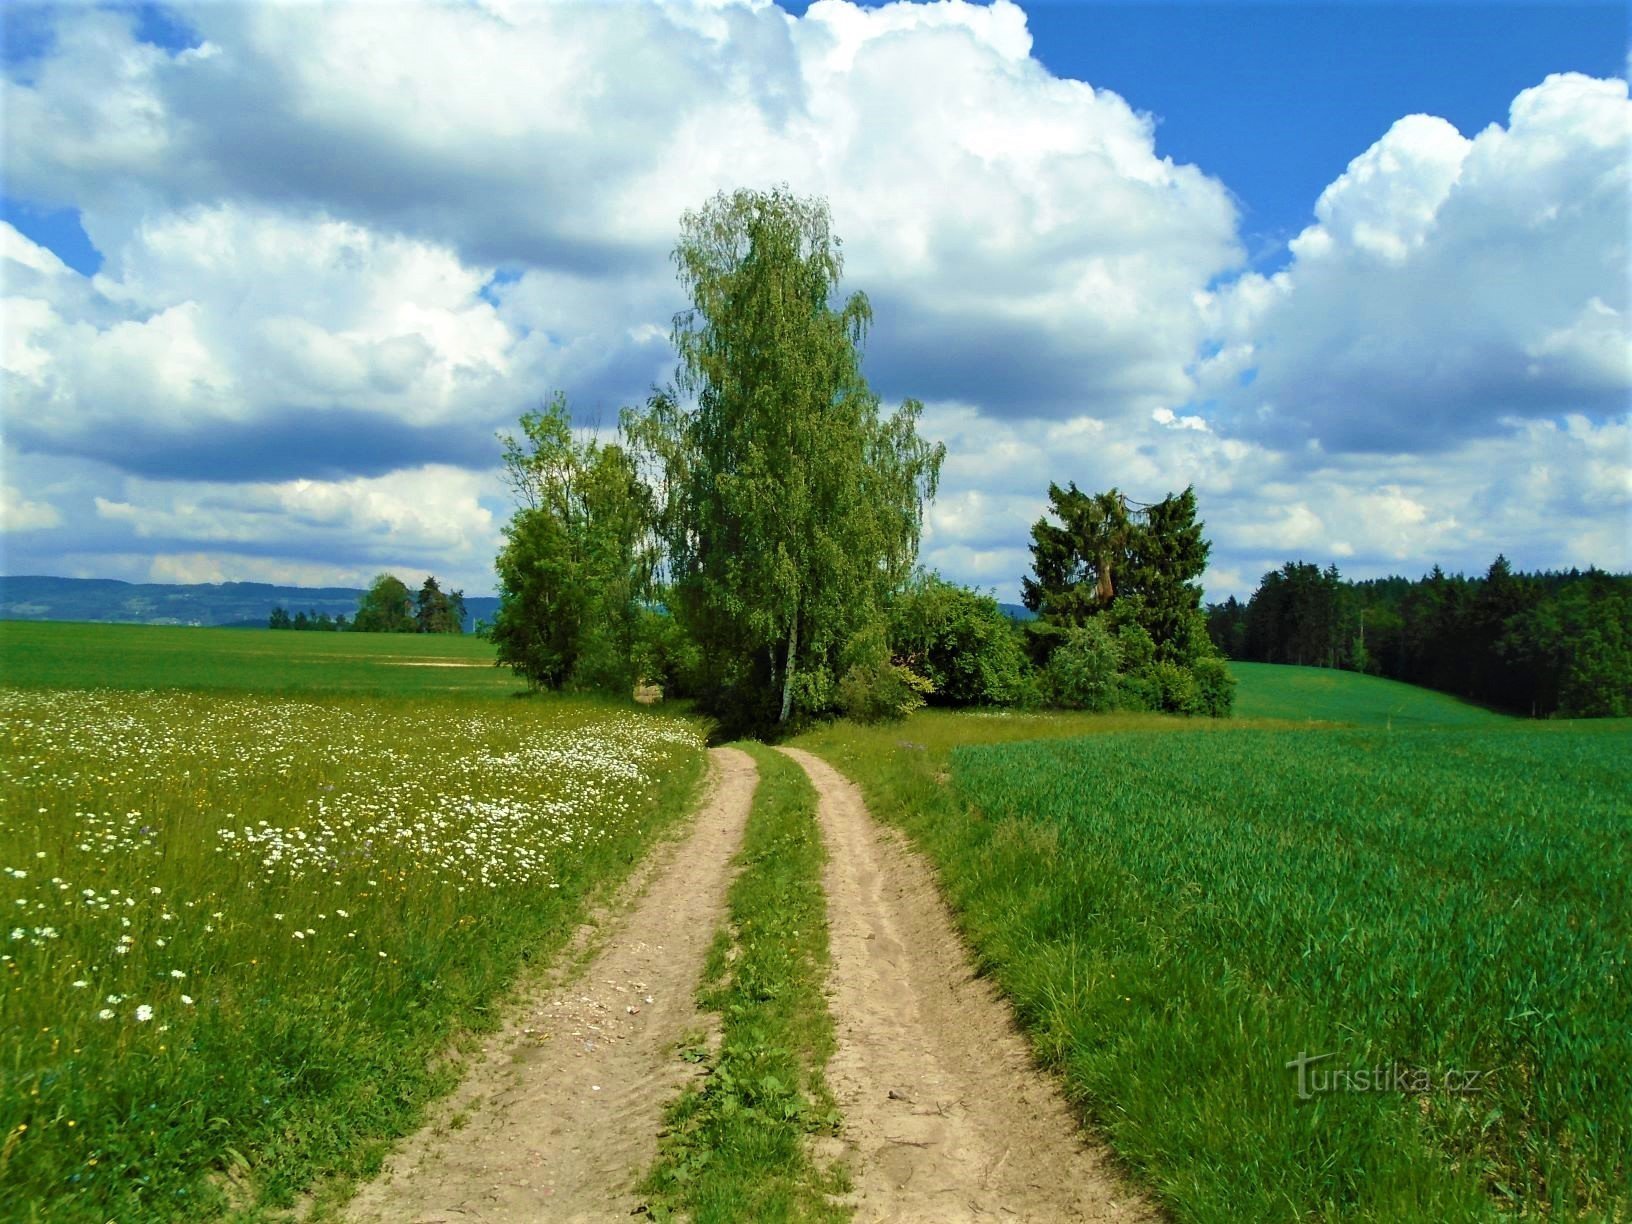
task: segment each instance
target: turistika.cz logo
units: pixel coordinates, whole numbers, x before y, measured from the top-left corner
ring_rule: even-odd
[[[1428,1068],[1396,1063],[1357,1068],[1343,1068],[1318,1065],[1337,1056],[1335,1052],[1312,1054],[1300,1050],[1296,1057],[1285,1064],[1285,1069],[1296,1071],[1298,1100],[1308,1100],[1320,1094],[1347,1092],[1390,1092],[1413,1095],[1425,1095],[1434,1093],[1469,1094],[1485,1091],[1491,1072],[1478,1070],[1449,1069],[1436,1073]]]

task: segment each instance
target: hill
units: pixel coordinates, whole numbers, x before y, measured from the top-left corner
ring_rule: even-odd
[[[102,622],[223,627],[251,626],[265,627],[272,608],[282,606],[292,613],[301,612],[354,616],[363,590],[343,587],[312,588],[243,582],[212,584],[135,584],[109,579],[83,579],[42,576],[0,576],[0,619]],[[467,631],[480,619],[492,619],[499,602],[494,596],[466,597]]]
[[[1508,716],[1438,692],[1401,682],[1342,670],[1275,664],[1230,662],[1230,671],[1238,679],[1234,714],[1240,718],[1270,718],[1350,723],[1362,726],[1411,727],[1465,727],[1498,725],[1514,721]]]

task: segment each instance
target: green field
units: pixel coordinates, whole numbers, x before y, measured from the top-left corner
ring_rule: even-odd
[[[442,695],[503,695],[523,688],[510,672],[495,667],[492,643],[474,636],[304,632],[83,623],[0,621],[0,682],[12,687],[219,690],[317,694]]]
[[[1511,716],[1495,712],[1448,695],[1394,680],[1331,669],[1271,664],[1231,662],[1230,669],[1238,681],[1234,714],[1243,719],[1311,720],[1380,727],[1489,727],[1512,722]]]
[[[1556,725],[1502,719],[1428,693],[1413,707],[1368,678],[1271,667],[1241,669],[1240,709],[1285,717],[1350,717],[1364,728],[1185,725],[1106,717],[1095,733],[1028,743],[1027,720],[932,713],[886,728],[826,727],[800,740],[861,782],[875,815],[904,827],[931,857],[980,961],[1013,1000],[1042,1060],[1063,1074],[1071,1100],[1178,1219],[1211,1221],[1328,1219],[1475,1220],[1516,1212],[1612,1219],[1632,1210],[1626,1157],[1632,1145],[1632,849],[1632,728],[1626,722]],[[1421,719],[1444,702],[1451,726],[1397,730],[1399,710]],[[1297,1057],[1331,1055],[1306,1065],[1308,1100],[1298,1097]]]
[[[526,960],[551,953],[576,926],[588,897],[619,877],[691,803],[703,760],[700,726],[621,703],[509,697],[517,686],[497,670],[389,667],[413,657],[482,660],[485,642],[30,624],[0,633],[7,687],[0,689],[0,891],[9,916],[0,957],[0,1030],[8,1036],[0,1108],[0,1219],[94,1220],[201,1219],[229,1203],[286,1202],[318,1175],[370,1171],[389,1138],[413,1126],[427,1100],[457,1080],[460,1035],[490,1023],[494,1006]],[[486,692],[435,692],[422,676],[479,676]]]

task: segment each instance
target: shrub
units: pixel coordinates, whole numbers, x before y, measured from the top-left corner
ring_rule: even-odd
[[[1156,691],[1156,708],[1162,711],[1186,715],[1195,715],[1203,712],[1201,692],[1194,675],[1189,669],[1172,662],[1160,661],[1150,667],[1149,674]]]
[[[1063,641],[1053,652],[1048,665],[1048,685],[1055,703],[1068,708],[1099,712],[1110,710],[1116,705],[1117,680],[1122,660],[1122,650],[1117,640],[1103,623],[1096,619],[1079,628],[1068,630]]]
[[[837,685],[836,704],[843,716],[862,723],[872,723],[903,718],[924,705],[927,695],[933,691],[933,684],[902,664],[883,661],[872,663],[857,663],[852,665]]]
[[[1232,711],[1236,681],[1223,659],[1215,654],[1197,659],[1192,665],[1191,670],[1198,690],[1200,707],[1198,713],[1211,717],[1228,717]]]
[[[920,574],[891,602],[888,646],[894,658],[910,660],[912,667],[935,686],[930,704],[952,706],[1015,704],[1022,689],[1027,668],[1017,631],[994,598],[930,574]]]

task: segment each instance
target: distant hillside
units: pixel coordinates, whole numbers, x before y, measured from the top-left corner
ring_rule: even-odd
[[[999,609],[1013,621],[1027,621],[1036,619],[1036,614],[1021,604],[999,602]]]
[[[272,608],[282,606],[289,611],[354,616],[363,590],[343,587],[311,588],[255,583],[192,584],[135,584],[105,579],[78,579],[41,576],[0,577],[0,619],[108,622],[176,625],[265,627]],[[466,597],[467,631],[480,619],[491,620],[499,604],[496,597]]]

